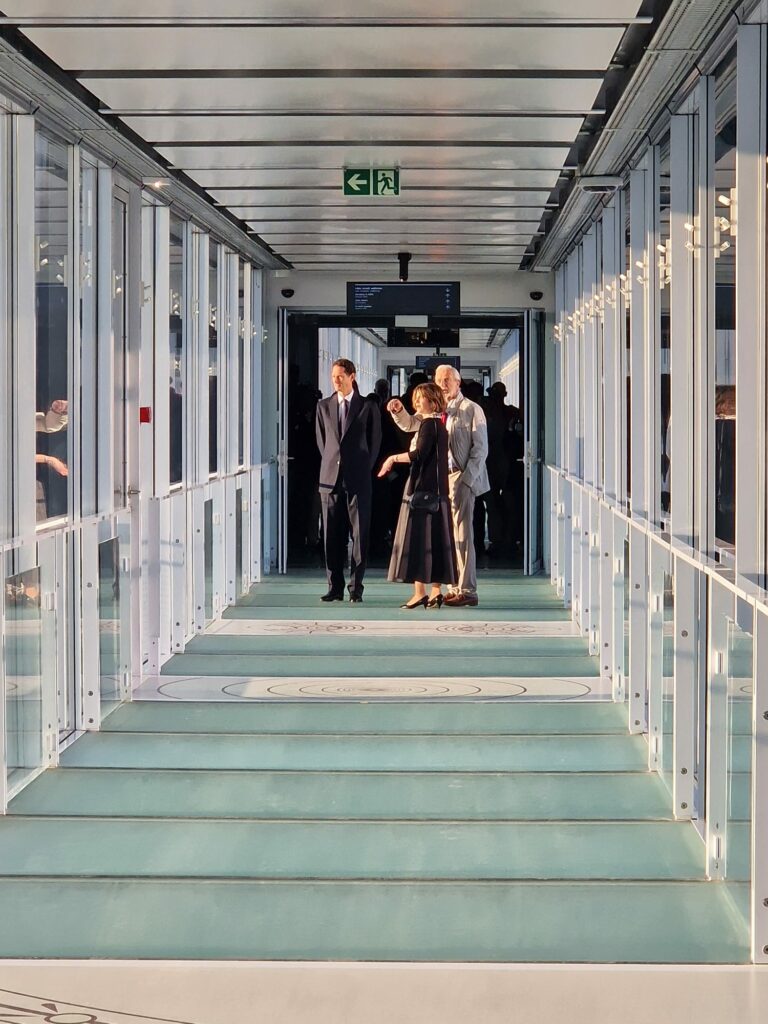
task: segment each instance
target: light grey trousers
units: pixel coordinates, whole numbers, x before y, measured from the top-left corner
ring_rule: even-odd
[[[449,588],[450,591],[475,594],[477,589],[476,560],[473,531],[473,518],[475,495],[468,486],[460,481],[460,471],[449,473],[449,484],[458,570],[458,581],[456,586]]]

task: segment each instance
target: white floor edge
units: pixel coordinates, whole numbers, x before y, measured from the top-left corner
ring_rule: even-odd
[[[653,1024],[722,1024],[723,1020],[752,1024],[768,1019],[768,966],[646,965],[415,964],[310,962],[14,961],[0,961],[0,1020],[35,1020],[57,1024],[223,1024],[268,1020],[273,1024],[393,1024],[457,1024],[461,1022],[567,1024],[647,1024],[651,1004]]]

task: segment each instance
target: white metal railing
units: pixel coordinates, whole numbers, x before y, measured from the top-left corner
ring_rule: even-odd
[[[751,933],[753,961],[768,962],[768,910],[765,887],[768,880],[768,689],[768,596],[750,581],[728,575],[724,568],[667,536],[646,520],[632,518],[624,509],[589,486],[550,465],[552,500],[550,512],[552,580],[587,640],[594,641],[602,675],[610,677],[612,698],[625,704],[628,729],[647,737],[649,770],[657,772],[669,789],[676,818],[690,820],[703,840],[708,878],[724,882],[723,891]]]

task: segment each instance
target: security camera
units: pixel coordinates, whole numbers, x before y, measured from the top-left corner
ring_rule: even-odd
[[[529,293],[530,295],[530,299],[537,302],[543,298],[543,292],[537,290]]]
[[[281,294],[284,298],[288,299],[293,297],[295,293],[294,289],[290,288],[284,288],[281,290]]]
[[[399,280],[402,282],[408,282],[408,266],[411,260],[412,256],[411,252],[402,251],[397,253],[397,256],[399,264]]]

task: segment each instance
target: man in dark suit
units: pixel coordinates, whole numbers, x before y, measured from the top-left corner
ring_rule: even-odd
[[[350,531],[353,543],[350,571],[349,593],[351,602],[362,602],[363,584],[368,549],[371,507],[372,473],[381,442],[381,423],[379,406],[360,397],[355,381],[356,369],[351,360],[339,359],[333,365],[331,373],[334,395],[318,402],[316,420],[317,441],[321,456],[319,483],[322,506],[326,564],[329,588],[322,601],[344,600],[344,563]]]

